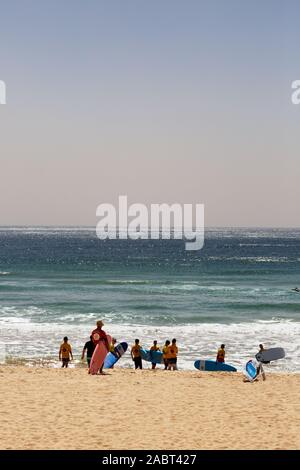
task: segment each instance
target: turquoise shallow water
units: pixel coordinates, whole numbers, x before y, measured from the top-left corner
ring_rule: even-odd
[[[247,358],[253,356],[260,341],[270,346],[284,346],[287,351],[287,358],[272,366],[272,370],[299,370],[300,295],[290,290],[300,284],[300,230],[260,229],[210,229],[206,231],[204,248],[198,252],[185,252],[183,241],[177,240],[113,240],[99,241],[93,228],[0,228],[0,339],[8,357],[38,358],[56,355],[61,336],[68,335],[78,356],[85,341],[98,318],[104,319],[106,330],[120,339],[132,342],[137,335],[146,347],[156,338],[161,342],[176,335],[181,350],[180,365],[191,369],[194,360],[203,357],[212,358],[220,342],[226,343],[228,361],[241,367]],[[129,364],[129,360],[125,358],[122,363]]]

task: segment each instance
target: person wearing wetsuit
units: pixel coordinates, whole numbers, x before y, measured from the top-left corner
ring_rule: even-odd
[[[94,351],[95,349],[95,345],[93,341],[92,340],[92,336],[90,336],[90,341],[87,341],[84,346],[82,353],[81,359],[84,360],[85,352],[87,353],[87,361],[88,367],[90,366],[90,362]]]

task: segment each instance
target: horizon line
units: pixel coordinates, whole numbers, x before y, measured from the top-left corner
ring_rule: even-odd
[[[72,229],[76,228],[83,229],[96,229],[96,225],[82,225],[78,224],[66,225],[53,224],[47,225],[29,224],[27,225],[0,225],[0,229],[11,228],[61,228]],[[208,229],[300,229],[300,225],[298,226],[271,226],[247,225],[249,226],[243,225],[210,225],[205,227],[204,226],[204,231]],[[121,228],[117,225],[117,230],[121,229],[123,230],[129,227]],[[175,228],[180,229],[184,227],[174,227],[174,226],[169,228],[173,229]],[[196,228],[194,227],[188,228],[193,230]],[[146,229],[146,227],[143,228]]]

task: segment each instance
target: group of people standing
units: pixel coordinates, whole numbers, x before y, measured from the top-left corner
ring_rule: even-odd
[[[117,338],[113,338],[110,344],[106,334],[102,328],[104,324],[100,319],[96,324],[97,328],[92,331],[89,341],[86,342],[82,351],[81,358],[83,361],[86,353],[88,367],[90,367],[90,363],[95,349],[98,343],[102,341],[105,345],[108,352],[114,352],[115,347],[117,342]],[[177,370],[177,358],[179,350],[177,346],[176,337],[171,340],[166,340],[164,345],[161,350],[155,339],[150,349],[150,359],[151,357],[151,353],[161,351],[163,355],[164,370]],[[69,361],[73,359],[72,348],[68,341],[68,337],[64,337],[63,343],[61,344],[59,352],[59,360],[62,361],[62,367],[68,367]],[[143,349],[138,338],[135,342],[131,348],[131,356],[135,366],[135,369],[142,369],[142,355],[141,350]],[[218,362],[225,362],[225,346],[223,343],[218,350],[216,361]],[[152,369],[155,369],[157,364],[156,362],[152,362]],[[103,365],[100,369],[100,374],[102,373]]]
[[[93,330],[90,336],[90,340],[86,342],[83,348],[81,358],[83,361],[86,353],[88,367],[90,367],[90,363],[95,349],[97,345],[101,340],[105,345],[108,352],[113,352],[117,342],[116,338],[112,338],[111,344],[109,343],[105,332],[102,328],[105,324],[101,321],[97,321],[95,330]],[[165,344],[162,349],[163,357],[163,362],[166,370],[177,370],[177,361],[178,349],[175,337],[172,341],[166,340]],[[68,341],[68,337],[64,337],[63,343],[61,344],[59,352],[59,360],[62,361],[62,367],[67,368],[69,363],[73,358],[72,348]],[[140,344],[139,339],[136,339],[134,344],[131,349],[131,356],[135,365],[135,369],[142,369],[142,360],[141,351],[142,347]],[[150,353],[158,351],[162,351],[158,345],[156,339],[150,349]],[[152,369],[156,369],[156,363],[152,361]],[[102,373],[103,365],[100,369],[100,373]]]
[[[111,344],[108,340],[107,336],[105,332],[102,328],[104,324],[100,319],[96,324],[97,328],[93,330],[90,336],[90,340],[86,342],[83,348],[81,358],[83,361],[86,353],[88,367],[90,367],[90,363],[95,349],[99,342],[104,342],[105,345],[108,352],[113,352],[117,342],[116,338],[112,338]],[[67,368],[69,363],[73,358],[72,348],[68,341],[68,337],[64,337],[63,342],[60,347],[59,352],[59,360],[62,361],[62,367]],[[103,365],[100,370],[100,373],[102,373]]]
[[[157,340],[154,340],[152,345],[150,349],[150,356],[151,358],[151,353],[159,351],[163,352],[163,362],[165,366],[165,370],[177,370],[177,361],[178,349],[175,337],[172,341],[166,340],[165,344],[161,350],[157,343]],[[133,361],[135,365],[135,369],[142,369],[142,356],[141,351],[142,347],[140,344],[139,339],[136,339],[134,344],[131,349],[131,356]],[[152,362],[152,369],[156,369],[156,362]]]

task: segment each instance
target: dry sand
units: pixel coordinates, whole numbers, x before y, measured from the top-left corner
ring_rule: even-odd
[[[0,370],[1,401],[0,406],[0,445],[1,449],[182,449],[300,449],[300,375],[268,374],[266,382],[244,383],[240,374],[181,371],[177,372],[144,370],[135,372],[129,369],[114,369],[105,376],[89,376],[86,370],[80,368],[67,370],[19,366],[2,366]]]

